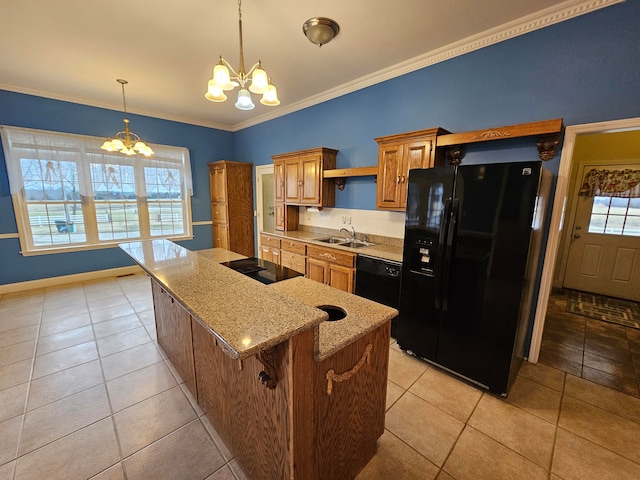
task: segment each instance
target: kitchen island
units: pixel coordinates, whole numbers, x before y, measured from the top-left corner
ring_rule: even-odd
[[[192,252],[169,241],[155,240],[120,245],[151,277],[159,343],[220,436],[250,479],[353,479],[375,453],[377,440],[384,430],[384,423],[390,320],[397,314],[396,310],[301,277],[264,285],[220,264],[243,256],[219,249]]]

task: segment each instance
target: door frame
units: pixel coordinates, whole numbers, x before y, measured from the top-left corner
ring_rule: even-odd
[[[261,252],[260,232],[264,230],[263,205],[262,175],[275,173],[273,164],[267,164],[265,165],[259,165],[255,167],[256,189],[256,216],[257,220],[256,224],[257,228],[257,252]]]
[[[534,363],[538,361],[549,298],[551,291],[557,255],[561,239],[567,201],[568,190],[573,163],[574,148],[577,136],[590,134],[609,133],[640,129],[640,117],[571,126],[566,127],[555,191],[552,214],[544,259],[541,279],[528,358],[529,362]]]

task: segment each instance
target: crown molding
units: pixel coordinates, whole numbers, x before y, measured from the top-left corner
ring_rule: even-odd
[[[10,84],[0,83],[0,90],[5,90],[17,93],[36,96],[94,107],[122,112],[122,105],[108,103],[77,97],[62,95],[36,89],[27,88]],[[161,112],[149,110],[128,108],[126,113],[151,117],[165,120],[217,129],[225,131],[233,131],[232,126],[225,124],[214,122],[203,122],[200,120],[187,117],[182,117]]]
[[[233,132],[238,131],[339,97],[412,72],[492,45],[537,30],[616,4],[624,2],[626,0],[569,0],[561,4],[551,7],[475,35],[397,64],[297,102],[277,108],[276,110],[233,125],[224,124],[177,116],[161,112],[146,110],[130,110],[130,113]],[[0,89],[117,111],[121,111],[121,105],[108,104],[82,98],[59,95],[48,92],[0,83]]]

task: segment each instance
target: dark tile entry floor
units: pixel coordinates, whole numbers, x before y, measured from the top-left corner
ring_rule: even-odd
[[[566,311],[568,290],[557,290],[550,296],[539,358],[539,362],[636,397],[640,397],[640,330],[593,319]]]

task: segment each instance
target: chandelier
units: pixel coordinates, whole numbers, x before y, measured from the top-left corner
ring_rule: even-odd
[[[124,89],[124,85],[128,83],[126,80],[120,79],[115,80],[122,85],[122,89],[124,112],[124,119],[125,129],[115,134],[114,138],[108,138],[101,147],[101,149],[111,152],[115,151],[129,155],[140,154],[149,157],[154,154],[153,150],[136,134],[130,131],[129,126],[129,119],[125,117],[127,113],[126,106],[126,102]]]
[[[240,46],[239,67],[237,73],[233,68],[221,55],[213,70],[213,76],[208,82],[208,88],[204,97],[213,102],[224,102],[227,98],[225,91],[230,91],[239,86],[236,107],[241,110],[252,110],[255,106],[251,97],[251,92],[262,95],[261,104],[269,106],[275,106],[280,104],[275,87],[263,69],[260,60],[252,66],[248,72],[245,71],[243,51],[241,0],[239,0],[239,42]]]

